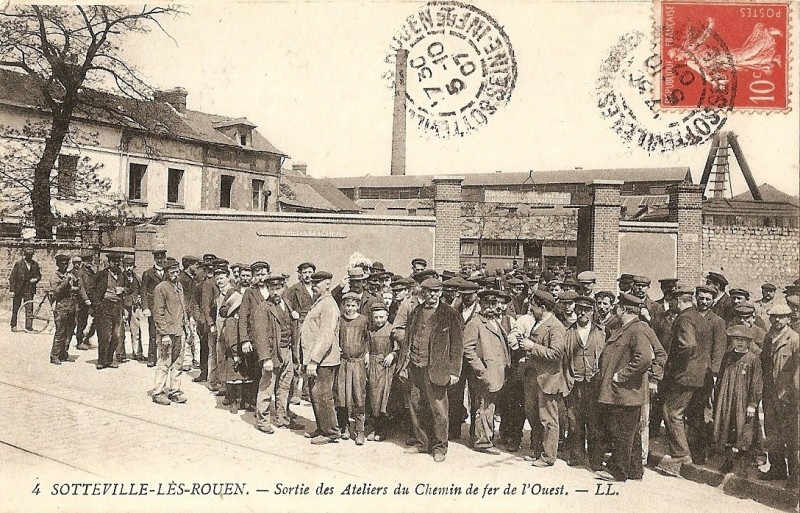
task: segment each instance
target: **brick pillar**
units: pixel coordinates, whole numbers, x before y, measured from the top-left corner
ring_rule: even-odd
[[[683,182],[669,186],[667,190],[668,196],[669,221],[678,223],[677,258],[677,278],[685,285],[693,286],[699,284],[702,280],[703,271],[702,254],[702,202],[703,186]]]
[[[606,290],[615,291],[619,274],[619,227],[621,203],[620,192],[624,182],[619,180],[595,180],[586,184],[590,187],[592,196],[589,244],[589,266],[596,273],[597,279],[596,286],[597,290]]]
[[[432,267],[438,270],[449,270],[456,271],[460,269],[460,238],[462,226],[461,213],[462,187],[463,177],[446,176],[448,177],[434,177],[432,181],[434,188],[435,230],[434,261]]]

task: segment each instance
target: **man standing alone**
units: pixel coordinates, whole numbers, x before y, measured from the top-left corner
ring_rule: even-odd
[[[152,252],[154,260],[154,265],[151,269],[147,269],[142,275],[141,284],[141,294],[142,298],[143,314],[148,320],[149,333],[148,356],[148,367],[155,367],[157,355],[156,352],[157,345],[156,340],[156,330],[152,313],[152,303],[153,291],[158,284],[166,279],[165,272],[163,267],[166,257],[166,250],[156,250]]]
[[[23,302],[31,300],[36,292],[36,287],[42,276],[39,265],[33,258],[34,250],[32,247],[26,247],[23,251],[23,259],[15,263],[9,279],[10,285],[10,294],[12,298],[11,331],[16,333],[17,329],[18,311]],[[25,311],[25,332],[31,332],[33,327],[33,304],[27,304]]]

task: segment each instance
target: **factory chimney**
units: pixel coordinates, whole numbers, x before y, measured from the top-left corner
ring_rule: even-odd
[[[405,175],[406,169],[406,76],[407,70],[408,50],[404,49],[397,50],[396,61],[395,87],[391,158],[391,175]]]

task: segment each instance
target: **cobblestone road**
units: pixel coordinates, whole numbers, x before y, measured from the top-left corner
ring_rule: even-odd
[[[533,468],[514,453],[490,456],[473,452],[461,443],[452,444],[446,462],[436,465],[428,455],[405,455],[403,443],[390,441],[357,447],[351,442],[314,447],[297,432],[279,430],[272,436],[256,431],[252,413],[230,414],[206,388],[184,376],[183,388],[189,400],[186,405],[156,406],[148,396],[154,372],[141,363],[129,362],[116,369],[94,370],[96,351],[72,351],[72,362],[57,366],[48,363],[51,335],[12,334],[4,322],[0,332],[0,457],[0,512],[97,510],[130,511],[228,511],[276,509],[286,511],[349,511],[353,510],[464,511],[483,509],[506,511],[523,507],[528,511],[562,508],[574,511],[681,511],[689,507],[696,512],[745,511],[775,511],[752,501],[733,498],[713,488],[647,470],[643,481],[612,486],[610,495],[596,495],[598,482],[588,470],[568,467],[562,460],[550,469]],[[348,484],[387,488],[386,495],[341,495]],[[440,488],[461,487],[461,496],[417,495],[429,487]],[[281,486],[308,485],[308,495],[277,495]],[[311,407],[306,404],[294,408],[303,423],[311,427]],[[409,495],[395,497],[394,490],[400,482],[409,488]],[[119,495],[138,488],[146,482],[147,495]],[[320,484],[333,487],[333,493],[325,496],[314,493]],[[568,495],[531,495],[531,490],[558,491]],[[117,488],[92,488],[89,483],[117,483]],[[483,497],[485,484],[498,487],[495,495]],[[507,484],[517,487],[516,496],[502,494]],[[183,490],[182,495],[167,495],[171,481],[176,492]],[[477,487],[477,495],[465,494],[471,483]],[[237,483],[226,489],[213,483]],[[193,486],[208,482],[207,488]]]

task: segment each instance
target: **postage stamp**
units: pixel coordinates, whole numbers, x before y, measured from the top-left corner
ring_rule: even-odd
[[[420,128],[441,137],[464,136],[487,124],[492,116],[510,100],[516,82],[517,65],[509,38],[501,25],[486,12],[469,4],[452,0],[432,0],[406,18],[406,22],[394,35],[390,45],[393,56],[400,50],[408,50],[406,90],[407,109],[412,122]]]
[[[708,2],[684,1],[663,1],[657,5],[659,50],[662,63],[660,86],[660,103],[663,108],[729,107],[735,110],[770,111],[789,111],[789,105],[789,21],[790,13],[789,4],[784,2]]]

